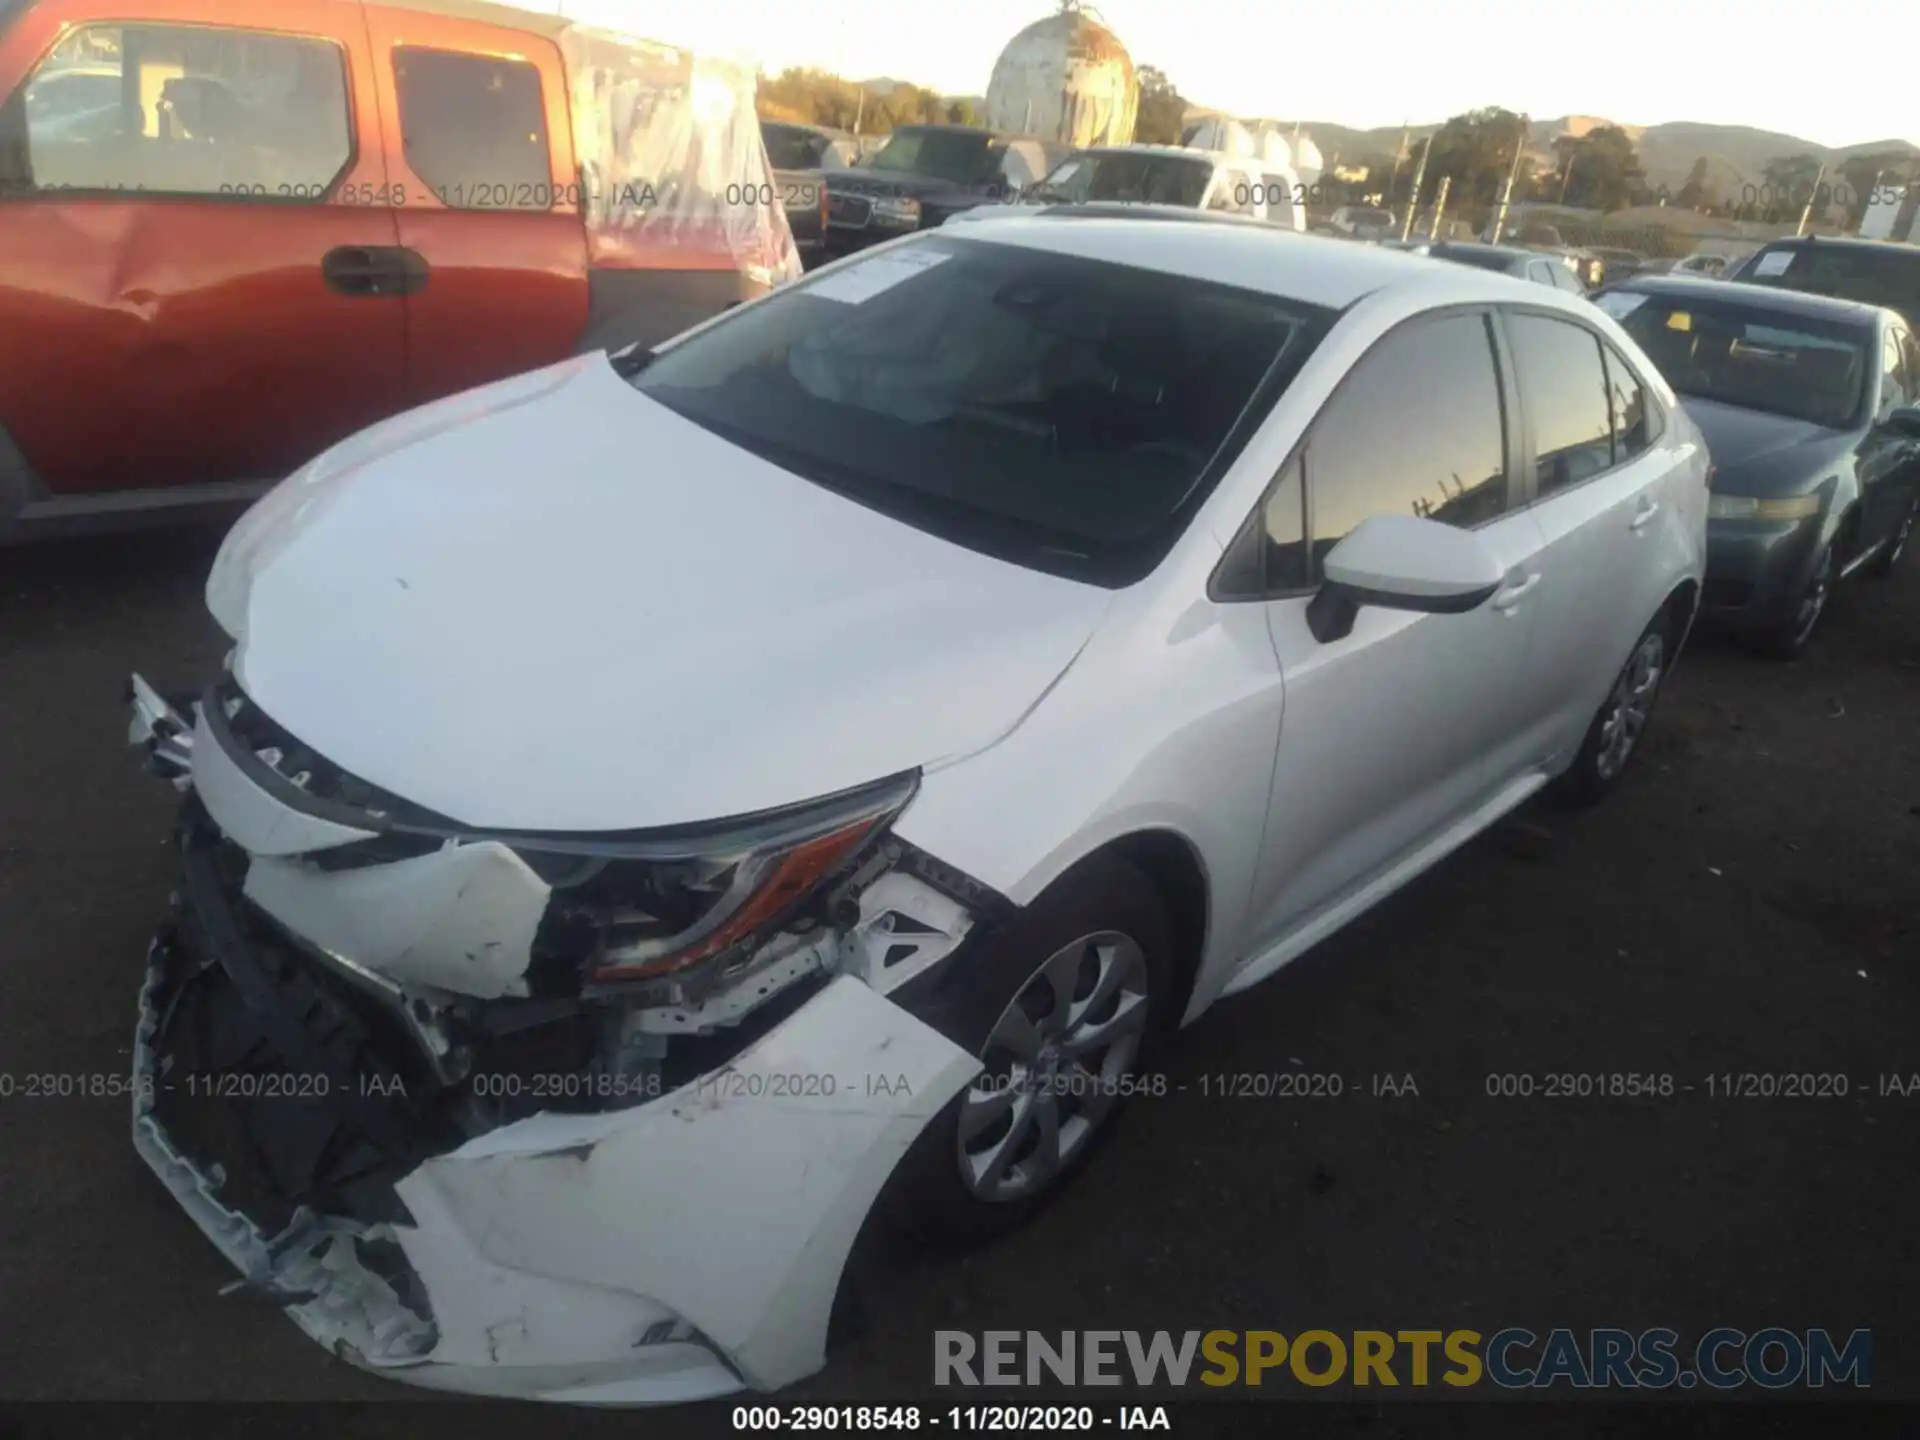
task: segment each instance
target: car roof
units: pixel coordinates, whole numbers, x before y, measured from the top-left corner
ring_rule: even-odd
[[[1571,310],[1585,304],[1584,300],[1509,276],[1458,265],[1438,265],[1418,254],[1301,233],[1265,222],[1233,223],[1236,218],[1185,211],[1162,217],[1089,212],[1095,207],[1058,207],[1047,212],[999,215],[965,227],[965,242],[1006,244],[1132,266],[1265,293],[1333,309],[1342,309],[1375,292],[1395,288],[1433,291],[1456,303],[1517,301],[1539,304],[1563,299]],[[1062,215],[1077,211],[1079,217],[1063,222]]]
[[[1920,248],[1910,244],[1853,237],[1789,236],[1761,243],[1755,250],[1800,249],[1829,249],[1871,253],[1893,253],[1911,257],[1915,264],[1920,264]]]
[[[1706,302],[1733,300],[1745,307],[1787,316],[1832,322],[1872,325],[1877,317],[1895,314],[1884,307],[1792,289],[1734,281],[1662,275],[1633,276],[1607,289]]]
[[[1478,255],[1516,260],[1541,258],[1543,252],[1520,247],[1490,244],[1481,242],[1460,242],[1443,241],[1431,243],[1434,254],[1455,255]]]
[[[1205,161],[1219,162],[1237,159],[1250,164],[1258,163],[1251,157],[1233,157],[1222,151],[1167,145],[1143,144],[1081,146],[1077,154],[1104,154],[1127,153],[1198,159]]]
[[[556,38],[570,29],[579,27],[581,22],[553,12],[542,13],[487,0],[369,0],[374,7],[412,11],[465,20]]]

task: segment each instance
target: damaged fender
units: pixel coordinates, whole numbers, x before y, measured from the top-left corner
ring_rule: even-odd
[[[443,1215],[501,1275],[492,1303],[445,1307],[437,1297],[466,1291],[457,1256],[422,1229],[396,1228],[396,1236],[425,1285],[443,1327],[431,1362],[487,1364],[491,1329],[514,1321],[513,1341],[533,1358],[581,1353],[564,1335],[581,1323],[564,1308],[526,1309],[513,1276],[545,1277],[643,1294],[691,1322],[753,1389],[773,1390],[823,1366],[828,1318],[847,1255],[884,1182],[919,1132],[978,1072],[980,1062],[860,982],[844,976],[725,1068],[637,1110],[594,1115],[539,1115],[490,1133],[420,1167],[396,1188],[415,1216]]]

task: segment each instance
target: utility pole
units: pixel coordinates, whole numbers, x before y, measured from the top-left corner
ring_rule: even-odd
[[[1796,231],[1796,236],[1805,235],[1825,171],[1827,165],[1823,162],[1820,166],[1800,218]]]
[[[1530,129],[1530,122],[1527,116],[1522,116],[1513,159],[1501,196],[1497,213],[1491,234],[1491,243],[1496,244],[1500,243],[1510,208],[1511,196],[1516,180],[1521,158]]]
[[[1424,143],[1422,153],[1415,175],[1401,230],[1401,238],[1404,242],[1409,238],[1419,199],[1433,136],[1429,135]]]
[[[1398,172],[1404,159],[1407,146],[1409,126],[1403,122],[1403,128],[1399,143],[1394,155],[1392,169],[1384,197],[1387,203],[1391,205],[1393,191],[1397,181]]]
[[[1451,175],[1442,176],[1437,194],[1434,215],[1428,233],[1428,240],[1437,243],[1442,240],[1441,227],[1450,189]]]

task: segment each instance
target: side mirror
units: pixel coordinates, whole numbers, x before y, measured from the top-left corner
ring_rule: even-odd
[[[1471,611],[1489,599],[1503,584],[1504,573],[1500,560],[1478,535],[1437,521],[1410,516],[1382,515],[1365,520],[1332,548],[1323,561],[1324,583],[1307,606],[1306,617],[1311,633],[1324,644],[1349,635],[1361,605],[1423,613],[1453,614]]]
[[[1885,428],[1906,438],[1920,439],[1920,406],[1910,405],[1894,408],[1883,423]]]

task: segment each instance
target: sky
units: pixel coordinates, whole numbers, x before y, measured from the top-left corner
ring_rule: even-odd
[[[1244,115],[1317,120],[1364,128],[1435,122],[1466,109],[1495,104],[1542,120],[1575,113],[1643,126],[1679,120],[1753,126],[1836,147],[1894,137],[1920,142],[1920,89],[1893,55],[1920,30],[1908,0],[1826,0],[1811,35],[1791,18],[1803,12],[1698,0],[1471,0],[1466,5],[1362,0],[1292,6],[1270,0],[1100,0],[1095,10],[1139,64],[1157,66],[1194,103]],[[1053,12],[1052,0],[707,0],[681,6],[650,0],[516,0],[521,4],[663,41],[752,59],[771,70],[806,64],[858,79],[883,76],[916,82],[947,94],[983,94],[999,50],[1020,28]]]

